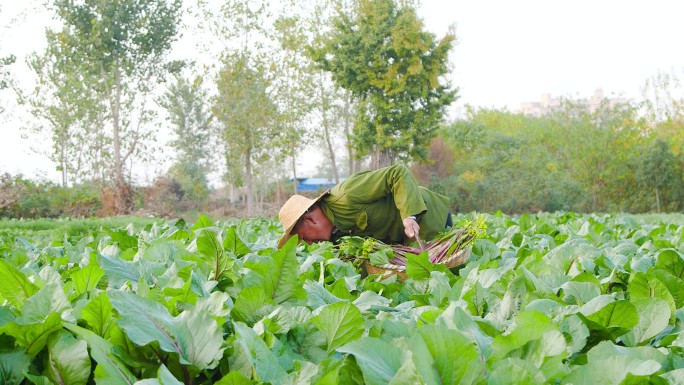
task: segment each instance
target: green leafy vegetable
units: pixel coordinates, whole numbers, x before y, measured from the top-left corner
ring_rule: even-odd
[[[362,336],[364,331],[363,320],[361,313],[356,306],[347,302],[337,302],[325,307],[314,321],[319,328],[324,334],[328,343],[327,351],[331,352],[340,346],[357,339]]]

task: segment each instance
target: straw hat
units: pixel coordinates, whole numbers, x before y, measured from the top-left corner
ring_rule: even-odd
[[[307,211],[313,205],[324,197],[329,194],[329,190],[313,200],[301,195],[294,195],[290,197],[280,210],[278,216],[281,223],[284,229],[284,234],[278,242],[278,249],[280,249],[287,241],[291,236],[291,232],[297,222]]]

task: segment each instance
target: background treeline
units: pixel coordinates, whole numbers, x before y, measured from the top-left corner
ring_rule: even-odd
[[[567,101],[561,109],[541,117],[528,116],[503,110],[489,109],[468,110],[466,117],[442,126],[429,148],[428,162],[413,162],[412,170],[421,183],[451,198],[454,211],[504,212],[512,213],[562,210],[580,212],[684,212],[684,121],[672,119],[653,125],[647,116],[632,105],[609,107],[607,103],[592,113],[583,106]],[[40,182],[4,175],[0,188],[2,216],[18,217],[88,216],[105,214],[100,192],[94,185],[62,186],[56,183]],[[226,189],[212,189],[203,181],[183,180],[172,175],[157,179],[154,185],[134,188],[136,209],[157,214],[186,215],[202,211],[218,216],[246,216],[244,201],[226,205],[228,198]],[[265,188],[265,212],[273,214],[294,186],[284,180]],[[322,165],[319,177],[330,177],[331,170]]]
[[[581,212],[675,212],[684,210],[684,124],[681,101],[669,105],[666,119],[655,119],[654,105],[647,102],[610,106],[607,102],[592,112],[582,104],[566,101],[561,107],[545,116],[535,117],[498,110],[469,110],[466,119],[458,120],[444,127],[432,145],[430,157],[436,160],[434,165],[415,165],[414,170],[424,184],[451,197],[455,210],[491,212],[498,210],[509,213],[566,210]]]
[[[0,217],[108,216],[135,212],[169,216],[199,211],[219,216],[273,215],[289,194],[296,193],[303,151],[314,149],[322,156],[316,175],[338,181],[351,173],[399,162],[410,163],[423,183],[451,197],[456,211],[677,211],[682,209],[684,99],[677,74],[658,74],[645,81],[643,100],[591,110],[569,100],[548,116],[531,117],[506,111],[468,108],[463,116],[446,122],[446,111],[459,96],[458,87],[446,79],[453,62],[448,57],[457,37],[452,29],[440,38],[427,31],[417,14],[414,0],[238,0],[204,1],[160,0],[81,1],[51,0],[43,4],[54,20],[45,31],[45,47],[22,59],[36,81],[26,85],[13,72],[23,61],[11,55],[0,59],[0,97],[14,92],[20,103],[0,113],[20,117],[25,134],[45,145],[45,153],[61,174],[59,183],[5,172],[0,183]]]

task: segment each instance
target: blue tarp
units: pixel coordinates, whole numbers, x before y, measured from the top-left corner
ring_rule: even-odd
[[[327,189],[331,188],[335,186],[335,181],[330,179],[324,178],[298,178],[298,185],[297,187],[299,191],[323,191]]]

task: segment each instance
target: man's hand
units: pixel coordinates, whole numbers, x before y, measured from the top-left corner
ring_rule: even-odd
[[[419,234],[420,227],[417,222],[415,217],[409,216],[411,217],[404,218],[403,221],[404,230],[407,237],[411,238],[415,237],[416,234]]]

